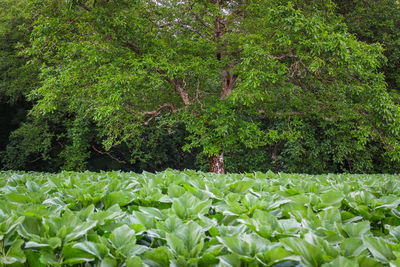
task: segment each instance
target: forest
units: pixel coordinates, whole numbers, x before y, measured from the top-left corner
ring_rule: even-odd
[[[325,173],[398,173],[400,169],[400,4],[398,0],[231,0],[153,0],[1,0],[0,9],[0,169],[54,172],[68,170],[156,172],[169,168],[179,170],[189,169],[222,173],[265,171],[318,174]]]

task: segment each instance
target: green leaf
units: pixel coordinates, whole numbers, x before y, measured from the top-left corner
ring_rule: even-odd
[[[49,246],[53,249],[57,249],[55,248],[61,247],[62,241],[60,238],[56,237],[51,237],[53,238],[48,239],[48,242]]]
[[[117,261],[114,259],[110,257],[107,257],[103,259],[100,263],[100,267],[117,267],[118,265],[117,266]],[[138,266],[140,266],[139,264]]]
[[[164,221],[158,222],[156,224],[158,230],[159,228],[160,236],[164,238],[165,238],[167,232],[168,233],[172,233],[179,229],[183,223],[181,219],[175,215],[173,215],[169,217]]]
[[[171,183],[168,187],[168,196],[172,198],[178,198],[185,194],[186,192],[186,190],[181,186]]]
[[[150,207],[146,207],[140,206],[139,209],[140,212],[144,214],[152,217],[158,220],[164,220],[166,216],[162,213],[162,211],[156,208]]]
[[[307,265],[316,267],[321,265],[324,262],[323,257],[323,253],[321,249],[307,242],[306,241],[296,237],[290,237],[288,238],[284,238],[280,240],[287,248],[297,255],[301,256],[302,260]]]
[[[323,264],[322,267],[359,267],[359,265],[357,261],[348,259],[344,257],[340,256],[339,257],[329,263]]]
[[[251,248],[250,244],[246,242],[244,242],[237,236],[230,236],[220,237],[218,236],[217,238],[222,244],[228,248],[228,250],[239,255],[246,256],[250,256],[252,251]]]
[[[49,247],[50,245],[46,243],[40,243],[33,241],[29,241],[25,244],[25,248],[34,248],[45,247]]]
[[[170,256],[167,248],[165,247],[158,247],[158,248],[145,252],[141,257],[144,263],[152,267],[158,267],[169,266],[170,262]]]
[[[218,235],[217,240],[227,247],[229,251],[240,255],[246,257],[254,257],[256,253],[261,253],[270,249],[270,241],[255,234],[240,234],[235,236],[226,236],[220,237]]]
[[[336,206],[340,206],[341,201],[344,199],[344,196],[342,192],[338,191],[329,191],[320,195],[321,201],[321,207],[327,207]]]
[[[131,192],[127,191],[115,191],[108,194],[104,197],[104,205],[106,209],[116,204],[117,204],[121,207],[128,205],[130,203],[135,200],[135,194]]]
[[[349,237],[361,237],[365,235],[370,232],[370,222],[368,221],[362,221],[364,222],[354,223],[348,223],[343,226],[343,229]]]
[[[136,243],[136,238],[135,231],[130,228],[126,225],[122,225],[122,226],[115,229],[111,234],[109,238],[109,239],[115,248],[120,248],[126,245],[130,246]]]
[[[395,226],[397,227],[390,227],[389,230],[389,234],[395,238],[397,242],[400,242],[400,226]]]
[[[26,259],[26,263],[30,266],[41,267],[45,267],[46,265],[40,262],[40,254],[41,253],[30,250],[25,250]]]
[[[24,242],[24,241],[20,239],[16,239],[18,240],[13,241],[5,256],[1,256],[0,259],[0,261],[4,264],[23,263],[25,263],[26,259],[25,255],[21,247]]]
[[[367,236],[363,236],[362,239],[365,245],[372,254],[376,260],[377,260],[383,263],[388,263],[392,260],[396,259],[395,255],[393,254],[387,242],[383,239],[379,237]]]
[[[53,251],[49,250],[41,250],[40,253],[40,262],[43,264],[53,266],[57,266],[61,265],[57,260],[57,258]]]
[[[237,181],[229,185],[229,189],[231,192],[238,193],[244,193],[246,192],[253,186],[254,182],[250,180],[246,181]]]
[[[137,257],[131,257],[125,262],[126,266],[127,267],[139,267],[143,266],[143,262],[142,262],[141,258],[136,256]]]
[[[237,255],[233,254],[229,254],[229,255],[220,256],[219,258],[220,262],[219,266],[222,267],[231,267],[242,266],[241,263],[240,257]]]
[[[372,258],[368,257],[364,255],[365,256],[359,256],[357,259],[358,262],[360,267],[383,267],[384,265],[376,260]]]
[[[90,254],[94,256],[98,259],[101,260],[107,255],[108,255],[108,250],[106,246],[102,244],[88,241],[83,241],[85,242],[80,242],[73,245],[72,248],[80,249],[81,250]]]
[[[352,238],[348,238],[343,241],[340,245],[341,250],[344,251],[344,256],[347,257],[355,256],[356,257],[362,254],[367,248],[364,244],[361,238],[362,237],[354,237]]]
[[[341,222],[341,215],[339,209],[336,207],[328,207],[330,208],[326,208],[323,210],[317,215],[321,221],[321,225],[324,227],[328,228],[331,225]]]
[[[252,218],[238,219],[237,221],[242,223],[246,225],[252,230],[261,236],[265,238],[270,238],[274,231],[281,230],[278,221],[275,216],[274,216],[269,213],[268,212],[257,209],[254,213]]]
[[[261,253],[257,253],[256,257],[262,264],[269,265],[287,261],[292,260],[298,261],[299,257],[294,255],[290,252],[282,248],[281,246],[277,245],[277,247],[272,247],[271,249]]]
[[[168,246],[172,249],[172,251],[178,255],[183,255],[181,256],[193,258],[198,257],[203,247],[204,243],[204,232],[202,227],[196,223],[191,221],[182,226],[176,231],[173,233],[167,233],[166,238]]]
[[[91,222],[85,222],[75,227],[71,232],[66,235],[65,240],[66,243],[77,239],[87,234],[87,232],[97,226],[97,221],[93,221]]]
[[[95,256],[90,253],[84,251],[80,249],[72,247],[75,245],[70,243],[63,246],[62,250],[65,260],[64,259],[64,264],[69,264],[71,265],[86,262],[90,262],[95,260]]]
[[[186,193],[177,199],[174,199],[172,206],[172,210],[179,218],[184,219],[190,218],[201,215],[207,214],[211,205],[212,201],[213,200],[207,200],[201,201],[197,198],[188,192],[186,192]]]

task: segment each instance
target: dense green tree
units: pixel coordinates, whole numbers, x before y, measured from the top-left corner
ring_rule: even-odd
[[[381,43],[384,48],[384,53],[387,58],[387,63],[382,68],[385,74],[386,80],[390,92],[395,95],[398,102],[400,91],[400,4],[398,0],[336,0],[337,7],[336,11],[343,16],[344,20],[347,25],[349,32],[354,33],[359,40],[369,43]]]
[[[39,70],[37,66],[31,65],[27,65],[28,58],[20,54],[21,50],[17,45],[25,45],[29,40],[30,30],[22,26],[29,21],[28,15],[23,12],[26,2],[22,0],[5,0],[0,2],[0,125],[0,151],[4,150],[9,142],[9,134],[14,130],[18,128],[20,123],[25,118],[27,111],[31,108],[31,104],[25,100],[25,94],[37,86],[38,76]],[[0,154],[0,159],[3,158],[2,152]],[[0,169],[2,165],[2,161],[0,160]]]
[[[71,113],[83,109],[85,116],[92,118],[100,127],[106,149],[124,142],[140,143],[145,126],[164,113],[171,113],[167,120],[182,122],[189,133],[186,149],[201,147],[204,154],[208,156],[211,171],[223,173],[223,153],[241,145],[251,148],[299,138],[298,132],[290,128],[265,128],[260,122],[260,117],[272,119],[315,117],[322,121],[345,123],[351,128],[351,137],[362,151],[370,141],[380,142],[391,159],[399,159],[399,110],[386,92],[384,76],[377,71],[383,59],[381,46],[374,44],[369,45],[357,41],[335,17],[329,17],[330,7],[325,5],[326,11],[313,12],[296,4],[282,4],[277,1],[225,1],[221,0],[185,1],[170,0],[142,1],[81,1],[29,0],[31,13],[35,21],[31,39],[32,46],[26,52],[43,64],[41,75],[43,82],[41,87],[30,94],[37,102],[33,111],[37,115],[48,114],[61,109]]]

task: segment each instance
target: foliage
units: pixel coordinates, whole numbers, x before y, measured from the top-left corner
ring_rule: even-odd
[[[27,3],[23,0],[5,0],[0,3],[0,90],[0,99],[2,103],[6,102],[12,104],[24,99],[25,94],[30,92],[34,88],[38,86],[38,76],[39,70],[37,65],[27,64],[28,58],[20,53],[20,47],[29,44],[30,28],[30,20],[29,15],[24,12],[24,5]]]
[[[220,175],[191,171],[180,172],[169,170],[157,174],[145,173],[141,174],[116,172],[102,173],[84,173],[64,172],[57,174],[10,172],[0,172],[0,262],[5,265],[20,266],[26,265],[35,266],[170,266],[276,266],[397,266],[400,260],[399,233],[400,221],[399,180],[397,176],[383,175],[322,175],[318,176],[263,173]]]
[[[20,122],[24,120],[27,112],[31,107],[31,104],[26,102],[24,96],[34,88],[38,86],[38,77],[39,71],[38,66],[27,64],[28,58],[20,54],[21,50],[19,46],[28,44],[30,32],[29,27],[24,27],[25,24],[29,25],[29,17],[24,11],[25,0],[5,0],[0,2],[0,126],[0,151],[4,149],[9,142],[8,138],[10,133],[19,127]],[[2,165],[0,161],[0,169]]]
[[[400,91],[400,11],[400,3],[396,0],[371,1],[357,0],[359,1],[348,0],[337,0],[337,12],[343,15],[345,23],[347,24],[349,32],[354,33],[359,40],[369,43],[381,43],[385,49],[384,53],[387,58],[387,63],[382,68],[385,74],[386,81],[388,84],[388,89],[396,96],[398,101],[398,95]]]
[[[279,1],[165,1],[98,1],[94,3],[86,1],[52,1],[30,0],[30,12],[36,23],[31,36],[32,47],[27,50],[27,54],[36,58],[37,62],[43,64],[41,71],[42,85],[29,95],[38,102],[32,111],[38,116],[61,110],[72,113],[81,108],[98,125],[106,148],[126,142],[137,143],[143,133],[143,125],[147,125],[160,114],[169,112],[176,121],[184,124],[189,134],[186,149],[198,147],[210,158],[241,145],[249,148],[264,146],[298,137],[286,128],[268,129],[259,124],[260,118],[278,119],[292,116],[297,118],[313,116],[323,120],[345,123],[348,129],[357,129],[359,134],[352,136],[363,150],[368,142],[378,142],[390,159],[399,160],[399,110],[386,91],[384,77],[377,71],[383,59],[382,48],[376,44],[368,45],[358,41],[346,31],[346,26],[333,15],[331,2],[320,7],[321,12],[312,12],[311,5],[304,8],[298,3],[278,3]]]
[[[0,168],[55,171],[63,170],[111,170],[158,171],[170,167],[177,169],[194,168],[208,171],[208,156],[224,150],[226,171],[237,172],[272,169],[276,171],[311,173],[342,172],[394,173],[400,170],[397,151],[398,141],[398,108],[385,92],[384,78],[391,94],[395,96],[398,67],[398,3],[393,0],[377,1],[253,1],[219,1],[220,6],[214,1],[162,1],[157,5],[150,1],[75,1],[5,0],[0,3],[0,159]],[[227,74],[234,83],[233,91],[222,99],[221,92]],[[382,48],[374,42],[381,42],[389,62],[383,66]],[[25,115],[36,101],[40,103],[33,109],[35,117]],[[369,45],[358,42],[347,30]],[[27,55],[20,54],[21,48],[26,48]],[[221,30],[221,35],[217,39],[215,30]],[[24,12],[28,2],[30,13]],[[385,79],[377,70],[385,71]],[[226,28],[217,29],[218,22]],[[24,97],[30,94],[29,103]]]
[[[60,110],[59,112],[47,115],[39,118],[29,117],[28,121],[21,124],[19,128],[11,133],[6,149],[1,153],[4,169],[12,169],[56,172],[60,170],[102,170],[159,171],[171,167],[175,169],[194,168],[198,167],[194,164],[195,153],[189,153],[182,150],[187,134],[182,125],[166,125],[157,120],[145,127],[139,140],[128,140],[120,145],[112,147],[109,151],[102,150],[102,140],[101,130],[83,113],[67,114]]]

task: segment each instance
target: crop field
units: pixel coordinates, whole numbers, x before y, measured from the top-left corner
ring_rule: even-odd
[[[10,172],[0,172],[0,266],[204,266],[326,266],[341,267],[400,266],[400,176],[388,175],[312,175],[261,173],[217,175],[192,171],[181,172],[169,170],[157,174],[147,173],[140,174],[119,172],[85,173],[64,172],[57,174]]]

